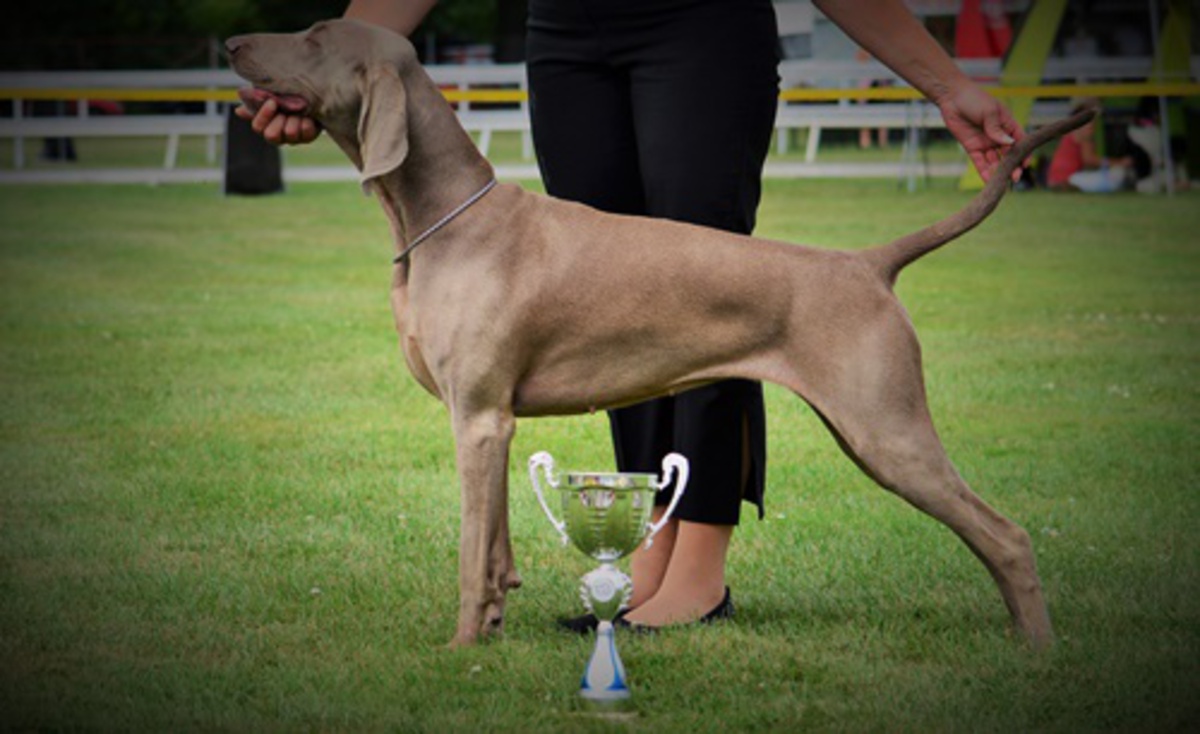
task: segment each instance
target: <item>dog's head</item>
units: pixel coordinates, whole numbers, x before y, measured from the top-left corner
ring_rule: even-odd
[[[408,152],[406,95],[401,70],[417,63],[415,51],[407,39],[380,27],[351,20],[340,19],[320,22],[303,32],[287,34],[254,34],[231,37],[224,44],[233,70],[254,86],[240,93],[243,102],[253,109],[273,97],[282,110],[295,114],[304,114],[318,121],[359,167],[364,182],[399,168]],[[385,118],[386,124],[370,124]]]

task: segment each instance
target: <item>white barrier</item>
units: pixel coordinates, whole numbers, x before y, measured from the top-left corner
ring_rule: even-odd
[[[13,140],[13,167],[19,171],[25,167],[23,140],[28,138],[141,136],[164,137],[167,142],[161,171],[174,171],[181,136],[206,137],[208,163],[216,162],[217,142],[224,132],[223,100],[231,99],[229,91],[245,84],[230,70],[185,70],[181,71],[0,72],[0,87],[6,98],[14,100],[12,117],[0,118],[0,137]],[[466,130],[477,135],[479,148],[487,155],[495,132],[521,132],[523,159],[532,159],[524,64],[481,65],[433,65],[426,67],[433,79],[450,93],[500,89],[515,92],[510,103],[458,101],[456,110]],[[843,100],[835,102],[781,102],[776,119],[779,152],[785,152],[790,130],[808,129],[804,163],[815,165],[823,130],[871,128],[906,129],[911,144],[916,130],[943,127],[939,113],[921,100],[864,104]],[[802,60],[780,64],[781,87],[857,91],[873,80],[903,85],[890,70],[877,62]],[[1151,58],[1090,58],[1086,59],[1051,59],[1041,78],[1028,83],[1143,80],[1154,72]],[[90,114],[82,99],[93,89],[100,100],[115,90],[168,90],[177,95],[151,94],[147,99],[198,99],[204,102],[203,113],[102,116]],[[80,99],[75,116],[31,117],[24,115],[21,100],[48,89],[74,91],[72,98]],[[968,76],[992,82],[1001,74],[998,60],[959,62]],[[1067,101],[1038,101],[1032,117],[1035,124],[1064,114]],[[1188,81],[1200,78],[1200,58],[1192,57]],[[156,176],[154,180],[174,180],[179,177]],[[0,172],[0,180],[14,177]],[[309,170],[306,177],[318,175]]]
[[[815,163],[823,129],[898,129],[910,131],[944,128],[940,113],[933,104],[923,101],[885,102],[867,105],[852,103],[781,104],[776,114],[777,152],[784,155],[789,149],[789,131],[803,128],[808,131],[804,159],[805,163]],[[1034,104],[1031,125],[1040,125],[1066,115],[1069,111],[1070,103],[1065,101],[1040,101]]]
[[[940,128],[944,126],[937,110],[927,102],[919,101],[874,103],[867,105],[847,100],[832,103],[781,103],[776,118],[777,152],[782,154],[788,151],[790,130],[808,129],[804,161],[811,164],[815,162],[823,129],[899,129],[910,130]],[[851,90],[861,89],[872,82],[898,86],[908,86],[893,71],[877,61],[850,61],[791,60],[780,63],[781,86],[784,90],[798,87]],[[1113,58],[1107,57],[1049,59],[1040,77],[1022,80],[1030,85],[1045,83],[1087,84],[1098,81],[1113,82],[1146,80],[1154,73],[1154,61],[1148,57]],[[1001,62],[996,59],[958,60],[959,67],[970,77],[982,82],[995,82],[1001,74]],[[1067,114],[1071,102],[1042,100],[1034,104],[1030,124],[1037,126]],[[1191,76],[1164,81],[1188,82],[1200,77],[1200,55],[1191,58]]]
[[[174,71],[26,72],[0,72],[0,86],[14,102],[12,117],[0,118],[0,138],[13,139],[13,167],[19,170],[25,167],[23,139],[30,138],[85,137],[164,137],[168,141],[162,168],[169,170],[175,167],[180,136],[202,136],[208,138],[207,161],[214,164],[216,158],[216,139],[224,134],[225,119],[221,102],[211,98],[218,93],[244,86],[245,82],[230,70],[182,70]],[[82,97],[74,115],[55,117],[33,117],[23,114],[21,90],[29,90],[31,95],[46,89],[78,90],[77,97],[95,89],[99,99],[112,90],[184,90],[180,100],[186,100],[191,92],[205,92],[204,112],[185,114],[92,115]],[[524,133],[523,152],[526,158],[532,157],[527,101],[503,105],[459,102],[457,108],[460,119],[467,130],[478,135],[481,151],[488,153],[494,131],[514,131]],[[524,92],[526,86],[524,64],[497,65],[427,66],[427,70],[440,87],[462,91],[501,88]]]

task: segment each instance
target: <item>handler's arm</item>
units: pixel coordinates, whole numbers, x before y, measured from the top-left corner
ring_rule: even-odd
[[[964,74],[901,0],[814,0],[816,6],[858,43],[939,106],[948,129],[960,142],[985,180],[1013,142],[1023,136],[1023,131],[1007,109]]]
[[[919,90],[932,101],[937,102],[951,93],[954,88],[971,83],[920,22],[900,0],[814,0],[818,8],[861,46]]]
[[[384,27],[406,37],[412,33],[437,2],[437,0],[350,0],[343,17],[370,23]]]

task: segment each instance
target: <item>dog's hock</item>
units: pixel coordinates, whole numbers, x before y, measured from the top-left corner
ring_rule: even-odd
[[[407,114],[405,89],[396,69],[386,64],[378,64],[369,68],[365,74],[358,128],[359,148],[362,161],[361,182],[365,190],[372,179],[388,174],[400,167],[408,153]]]

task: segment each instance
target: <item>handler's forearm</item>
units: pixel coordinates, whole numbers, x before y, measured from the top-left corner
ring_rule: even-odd
[[[813,0],[816,6],[861,46],[933,101],[937,102],[970,81],[901,0]]]
[[[413,32],[438,0],[351,0],[345,12],[344,17],[379,25],[407,37]]]

